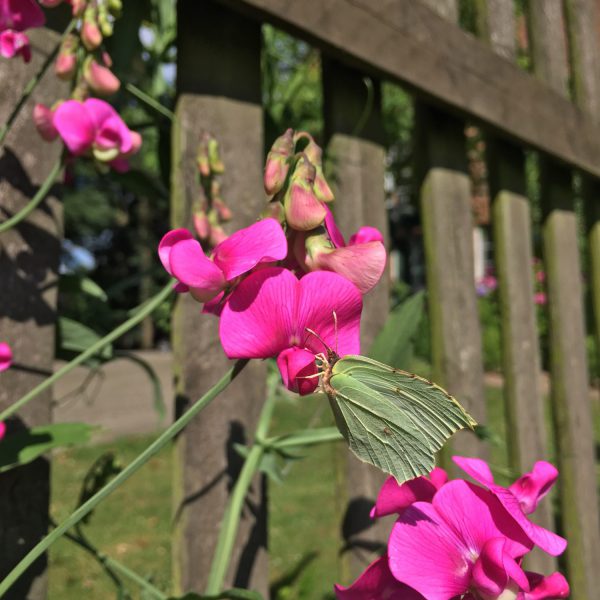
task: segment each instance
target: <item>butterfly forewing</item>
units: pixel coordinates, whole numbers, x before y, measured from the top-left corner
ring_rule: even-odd
[[[434,455],[455,432],[466,427],[472,428],[476,423],[456,401],[440,387],[424,379],[365,357],[351,355],[337,361],[333,367],[330,383],[338,407],[336,419],[345,418],[349,431],[347,437],[351,448],[361,459],[372,463],[395,476],[399,482],[427,473],[434,467]]]
[[[388,399],[347,375],[339,374],[331,377],[331,385],[335,390],[335,395],[330,400],[338,427],[346,439],[351,450],[362,460],[371,464],[392,475],[400,482],[422,475],[428,474],[434,466],[433,454],[420,433],[395,405]]]

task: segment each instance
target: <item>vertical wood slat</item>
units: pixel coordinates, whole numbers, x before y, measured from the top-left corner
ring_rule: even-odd
[[[595,453],[589,392],[585,339],[585,326],[582,299],[581,269],[578,245],[578,230],[570,170],[543,155],[540,161],[541,196],[544,215],[543,226],[544,253],[547,271],[550,323],[552,399],[559,468],[561,475],[559,489],[563,530],[569,542],[566,557],[572,600],[587,600],[596,596],[600,585],[600,527],[598,519],[598,498],[595,480],[590,474],[595,472]],[[565,28],[562,12],[553,2],[542,3],[554,12],[545,13],[544,19],[532,19],[531,34],[535,73],[559,92],[567,95],[566,47],[563,43]]]
[[[495,260],[498,274],[502,333],[502,353],[507,426],[510,437],[508,444],[510,464],[516,472],[523,473],[529,471],[537,460],[548,459],[545,404],[539,388],[540,362],[532,267],[531,209],[526,193],[524,150],[489,133],[486,137],[486,155],[491,198]],[[512,61],[516,61],[516,23],[513,4],[498,0],[482,0],[480,4],[486,24],[483,32],[494,51]],[[527,557],[528,568],[538,572],[548,573],[556,569],[556,560],[544,552],[535,552]],[[549,529],[555,529],[551,503],[547,500],[539,505],[534,518],[537,523]]]
[[[62,232],[62,209],[54,188],[46,199],[27,219],[14,228],[0,235],[0,340],[10,343],[14,353],[14,367],[0,375],[0,407],[4,409],[38,384],[53,371],[58,269]],[[20,113],[0,152],[0,222],[11,216],[30,200],[60,156],[61,147],[58,143],[49,145],[40,139],[31,116],[35,102],[52,103],[67,93],[66,85],[56,78],[50,68]],[[48,523],[50,462],[45,458],[0,475],[0,578],[4,578],[26,553],[47,533]],[[53,32],[41,29],[30,32],[33,52],[32,62],[24,66],[20,58],[0,61],[0,81],[11,84],[0,86],[0,124],[5,122],[27,82],[38,70],[57,42],[58,36]],[[43,600],[47,594],[47,558],[44,554],[4,597],[8,600]],[[50,423],[52,391],[46,391],[7,422],[8,431]]]
[[[384,172],[385,151],[382,142],[382,129],[380,109],[381,97],[378,82],[373,83],[370,94],[360,73],[335,61],[325,59],[323,67],[324,113],[327,144],[327,165],[336,199],[333,207],[337,222],[346,239],[362,225],[375,226],[387,237],[387,217],[385,209]],[[382,520],[372,521],[368,514],[386,477],[379,470],[358,460],[344,447],[337,456],[340,470],[340,509],[345,512],[343,532],[346,545],[350,551],[350,560],[342,560],[342,580],[349,580],[360,573],[374,558],[373,548],[385,546],[389,532],[389,524]],[[364,297],[364,308],[361,323],[361,352],[366,353],[374,338],[385,322],[389,307],[389,289],[386,273],[378,286]]]
[[[447,388],[480,424],[486,422],[481,335],[474,281],[473,225],[470,184],[467,168],[463,122],[424,104],[418,104],[416,108],[416,137],[418,178],[420,182],[421,211],[424,233],[429,309],[432,338],[432,355],[435,381]],[[452,441],[452,451],[456,454],[486,458],[488,448],[471,432],[460,432]]]
[[[263,123],[260,90],[260,26],[211,2],[180,0],[178,8],[178,99],[173,135],[172,226],[192,229],[191,206],[198,194],[196,155],[200,133],[204,130],[212,132],[219,141],[226,172],[221,178],[223,195],[234,212],[233,222],[225,228],[230,232],[253,223],[264,206],[264,191],[262,187]],[[259,361],[253,361],[233,384],[180,434],[175,447],[173,564],[175,586],[178,592],[204,591],[223,515],[231,489],[239,473],[242,461],[233,448],[233,443],[250,443],[265,395],[265,368]],[[218,337],[218,320],[213,316],[200,314],[201,306],[187,294],[178,299],[173,324],[173,339],[178,413],[208,389],[229,366]],[[255,589],[265,595],[268,591],[266,540],[266,490],[264,477],[256,476],[244,510],[230,567],[225,585]]]

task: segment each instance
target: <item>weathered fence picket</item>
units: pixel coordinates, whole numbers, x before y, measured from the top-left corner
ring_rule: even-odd
[[[226,172],[222,179],[222,193],[234,213],[231,230],[251,224],[263,208],[265,196],[262,184],[263,148],[263,119],[260,90],[260,59],[261,39],[260,26],[213,3],[183,0],[179,2],[178,100],[173,138],[172,226],[193,229],[191,209],[200,194],[196,158],[201,132],[210,131],[218,139]],[[265,395],[265,368],[259,361],[254,361],[217,402],[207,408],[177,439],[174,478],[174,518],[175,534],[173,545],[175,587],[180,591],[204,591],[229,492],[239,473],[242,461],[233,446],[250,442]],[[179,298],[174,319],[173,341],[175,356],[177,411],[183,410],[188,402],[195,400],[225,371],[228,362],[221,348],[218,335],[218,320],[211,315],[201,315],[201,305],[187,295]],[[252,588],[266,594],[268,589],[266,542],[266,494],[263,476],[255,478],[243,515],[226,584]]]
[[[323,66],[324,116],[328,172],[336,198],[333,208],[341,230],[347,240],[362,225],[375,226],[386,236],[388,227],[385,208],[384,177],[385,152],[382,141],[381,100],[379,83],[364,78],[360,72],[332,60],[325,60]],[[369,517],[369,511],[385,478],[381,472],[371,466],[361,462],[348,452],[345,447],[340,447],[338,456],[342,487],[339,493],[344,542],[347,551],[340,556],[344,559],[350,553],[351,561],[342,560],[342,573],[346,581],[357,575],[374,559],[374,551],[384,547],[390,526],[382,520],[375,522]],[[385,322],[388,311],[389,293],[386,274],[379,285],[363,298],[365,303],[361,325],[361,343],[363,352],[367,351],[375,336]]]
[[[9,342],[13,350],[15,363],[12,369],[3,374],[0,390],[0,408],[4,409],[47,377],[53,369],[58,270],[62,233],[62,208],[53,191],[25,222],[0,235],[0,340]],[[5,220],[25,206],[55,166],[60,157],[60,147],[56,145],[39,152],[41,141],[30,116],[35,102],[51,102],[65,91],[65,85],[50,73],[46,75],[22,110],[0,151],[0,219]],[[4,577],[47,532],[49,524],[50,462],[45,457],[26,466],[0,474],[0,578]],[[33,57],[25,69],[20,61],[0,60],[0,122],[4,124],[26,84],[39,69],[57,43],[58,34],[45,29],[35,31],[32,37]],[[41,600],[46,597],[47,580],[46,569],[47,560],[44,555],[5,597],[9,600]],[[46,424],[51,421],[51,392],[47,391],[7,423],[9,430]]]

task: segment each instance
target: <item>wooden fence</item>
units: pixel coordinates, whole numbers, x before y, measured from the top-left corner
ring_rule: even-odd
[[[495,254],[501,303],[506,407],[512,467],[528,471],[536,459],[548,458],[548,441],[554,438],[561,477],[559,486],[560,528],[569,541],[565,565],[574,600],[595,600],[600,588],[600,539],[595,454],[586,360],[581,258],[578,243],[577,194],[583,198],[589,280],[600,343],[600,82],[598,52],[599,18],[596,0],[530,0],[527,20],[534,73],[525,72],[516,65],[516,24],[513,0],[478,0],[479,39],[459,29],[457,0],[178,0],[178,99],[173,139],[172,225],[189,226],[195,196],[195,152],[200,131],[208,129],[220,140],[228,169],[222,191],[235,207],[235,227],[253,222],[265,198],[261,183],[264,144],[261,93],[261,23],[273,23],[322,50],[326,150],[334,160],[338,219],[346,236],[365,222],[385,230],[384,163],[380,107],[376,101],[365,127],[357,134],[354,127],[365,101],[364,76],[371,77],[377,100],[381,81],[398,82],[415,95],[415,169],[425,241],[435,380],[446,386],[481,422],[486,423],[480,326],[473,280],[472,208],[464,131],[467,123],[480,127],[486,141]],[[227,494],[239,470],[231,444],[246,441],[252,433],[264,393],[264,370],[258,363],[178,438],[176,449],[174,528],[174,580],[179,591],[203,590]],[[174,343],[177,398],[180,409],[213,383],[225,367],[213,319],[199,315],[198,305],[181,297],[174,318]],[[543,251],[547,267],[550,320],[553,431],[546,431],[544,400],[538,388],[540,365],[532,280],[532,212],[525,185],[525,149],[539,156],[543,218]],[[268,592],[266,545],[266,485],[258,476],[244,514],[228,583]],[[343,483],[338,494],[345,504],[361,507],[373,499],[383,478],[345,453],[340,462]],[[385,528],[366,528],[365,515],[359,509],[346,516],[353,561],[344,561],[344,580],[370,559],[365,549],[385,541]],[[385,320],[389,291],[384,284],[366,300],[363,346]],[[486,457],[487,446],[474,436],[461,434],[452,445],[456,453]],[[18,310],[1,323],[46,328],[49,319],[19,317]],[[49,362],[32,355],[30,388]],[[36,247],[24,224],[16,230],[20,244]],[[541,524],[556,527],[551,509],[538,515]],[[0,269],[17,272],[5,247]],[[552,560],[537,556],[535,567],[545,570],[555,567]],[[3,404],[14,400],[23,390],[0,393]],[[1,557],[11,540],[3,524]],[[51,334],[35,345],[51,349]],[[17,597],[43,598],[30,590]],[[49,299],[47,313],[50,320],[54,300]],[[40,294],[46,282],[34,282]],[[34,339],[29,328],[22,339]],[[3,111],[11,100],[2,98]]]

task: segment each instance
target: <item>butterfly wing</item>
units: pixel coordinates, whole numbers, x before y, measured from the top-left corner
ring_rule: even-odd
[[[346,423],[354,428],[352,436],[361,438],[349,444],[352,450],[361,458],[394,475],[399,482],[427,473],[434,467],[434,455],[456,431],[465,428],[473,428],[476,423],[452,396],[436,385],[422,378],[365,357],[350,355],[338,361],[334,365],[330,382],[339,407],[339,412],[347,418]],[[390,431],[385,441],[385,460],[376,455],[377,463],[373,459],[373,451],[369,454],[369,445],[373,445],[373,432]],[[368,412],[368,431],[357,422],[357,405]],[[362,455],[355,450],[360,446]]]
[[[348,375],[340,374],[333,376],[330,382],[335,391],[335,395],[329,395],[330,403],[332,407],[338,428],[344,436],[350,448],[359,459],[371,464],[392,475],[400,482],[422,475],[428,474],[434,466],[434,458],[433,453],[420,433],[392,401]]]

